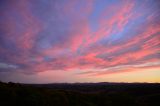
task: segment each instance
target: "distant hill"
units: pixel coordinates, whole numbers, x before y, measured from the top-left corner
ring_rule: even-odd
[[[68,83],[40,84],[25,84],[11,83],[13,82],[6,83],[0,82],[0,106],[160,106],[159,97],[160,99],[160,84],[158,83],[108,83],[104,82],[100,83],[76,83],[72,84]]]

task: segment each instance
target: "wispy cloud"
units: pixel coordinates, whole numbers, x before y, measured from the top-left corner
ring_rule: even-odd
[[[119,65],[111,67],[109,67],[102,69],[97,69],[93,71],[84,71],[76,74],[84,75],[83,74],[87,75],[91,75],[95,76],[100,75],[112,74],[117,73],[127,72],[131,71],[135,69],[139,69],[136,71],[140,71],[142,67],[143,68],[156,67],[160,67],[160,61],[156,62],[151,62],[139,64],[124,65]]]
[[[19,67],[16,65],[4,63],[0,63],[0,69],[15,69]]]

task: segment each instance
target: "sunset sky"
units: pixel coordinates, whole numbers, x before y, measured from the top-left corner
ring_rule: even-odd
[[[160,82],[160,0],[0,0],[0,80],[6,82],[10,81],[14,82],[29,83],[79,82]]]

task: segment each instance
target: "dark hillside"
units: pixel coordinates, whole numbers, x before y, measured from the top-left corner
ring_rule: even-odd
[[[6,83],[2,83],[1,81],[0,86],[0,106],[159,106],[160,104],[159,100],[160,96],[160,84],[136,83],[89,83],[61,84],[26,84]]]

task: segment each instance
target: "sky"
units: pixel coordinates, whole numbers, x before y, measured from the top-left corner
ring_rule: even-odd
[[[160,82],[160,6],[160,0],[0,0],[0,80],[6,82],[13,81],[11,82],[30,83],[60,83],[67,82],[71,83],[78,82]]]

